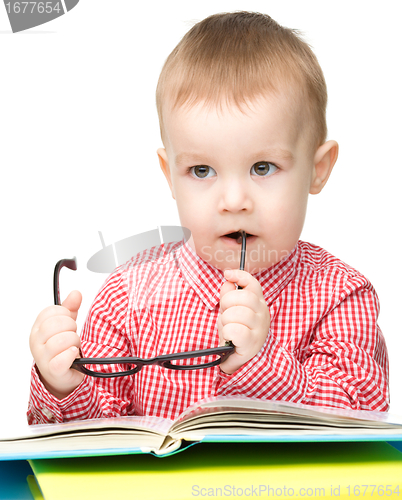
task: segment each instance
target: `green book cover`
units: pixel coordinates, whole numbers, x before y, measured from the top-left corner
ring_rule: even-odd
[[[82,498],[86,500],[119,499],[179,500],[199,498],[215,498],[248,497],[261,498],[284,497],[310,497],[326,499],[365,499],[386,498],[398,500],[402,497],[402,453],[385,442],[319,442],[315,443],[205,443],[189,448],[185,452],[162,458],[151,455],[133,455],[58,459],[31,460],[31,465],[46,500]]]

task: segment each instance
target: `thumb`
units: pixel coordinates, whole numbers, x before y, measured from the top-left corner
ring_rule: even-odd
[[[78,313],[82,300],[82,296],[80,292],[76,290],[75,290],[71,292],[70,293],[64,301],[63,300],[62,306],[66,307],[70,312],[73,319],[76,320]]]

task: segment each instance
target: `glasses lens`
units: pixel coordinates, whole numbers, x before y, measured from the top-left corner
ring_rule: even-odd
[[[84,364],[82,366],[96,376],[106,378],[114,376],[123,376],[126,374],[130,374],[135,373],[136,369],[136,364]]]
[[[169,362],[169,367],[175,369],[191,369],[197,367],[201,367],[205,365],[205,367],[212,366],[220,363],[221,359],[220,355],[206,355],[204,356],[198,356],[192,357],[185,359],[173,360]]]

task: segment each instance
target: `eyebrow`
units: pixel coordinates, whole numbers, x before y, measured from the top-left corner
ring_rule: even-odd
[[[290,161],[294,161],[294,155],[290,151],[280,148],[269,148],[269,149],[261,151],[254,155],[253,154],[253,158],[256,158],[256,161],[263,160],[263,159],[268,160],[271,158],[277,158],[281,160]]]
[[[252,162],[262,161],[264,160],[277,159],[287,161],[294,161],[294,155],[290,151],[280,148],[270,148],[252,155]],[[210,158],[206,155],[201,155],[197,153],[184,152],[177,155],[176,154],[175,161],[176,164],[188,163],[195,164],[199,163],[202,164],[207,164],[211,163]]]
[[[179,153],[175,158],[175,163],[178,164],[186,163],[197,164],[198,162],[203,163],[210,163],[209,158],[205,155],[201,155],[196,153],[186,152],[182,152],[184,153]]]

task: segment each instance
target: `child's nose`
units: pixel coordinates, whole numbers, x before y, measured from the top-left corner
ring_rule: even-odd
[[[225,211],[236,212],[244,210],[252,210],[252,199],[248,188],[247,183],[244,179],[233,179],[222,184],[220,196],[219,207],[220,211]]]

